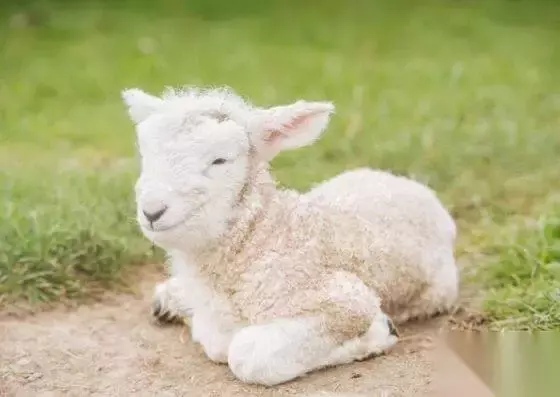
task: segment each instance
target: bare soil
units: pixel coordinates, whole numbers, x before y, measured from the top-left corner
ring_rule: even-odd
[[[446,322],[445,317],[400,329],[403,339],[389,354],[364,361],[317,371],[295,381],[271,388],[244,384],[236,380],[226,366],[212,363],[204,355],[200,347],[191,341],[187,326],[161,326],[151,321],[149,304],[155,278],[163,279],[163,275],[147,274],[139,284],[139,293],[109,296],[101,302],[70,309],[61,308],[32,315],[19,316],[6,312],[0,314],[0,396],[225,396],[299,396],[303,397],[400,396],[435,396],[437,361],[441,362],[441,349],[435,349],[438,331]],[[447,372],[456,366],[455,373],[463,391],[471,389],[472,395],[484,395],[472,388],[473,378],[469,381],[466,367],[462,368],[460,362],[448,348],[443,356],[456,363],[444,365]],[[455,393],[438,390],[441,396],[453,396]]]

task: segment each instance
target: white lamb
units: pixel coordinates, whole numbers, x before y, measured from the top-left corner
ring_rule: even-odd
[[[211,361],[227,363],[237,378],[245,382],[272,385],[286,382],[319,368],[359,360],[388,351],[398,339],[390,319],[399,324],[411,318],[431,316],[449,310],[457,298],[458,274],[454,259],[455,223],[431,190],[415,181],[368,169],[348,171],[303,194],[277,188],[268,170],[268,162],[281,151],[310,144],[322,134],[334,109],[332,103],[299,101],[289,105],[263,109],[254,107],[228,89],[167,91],[160,99],[136,88],[122,91],[130,116],[136,125],[142,172],[136,184],[137,219],[144,235],[169,253],[172,278],[156,286],[153,305],[156,317],[190,316],[192,339],[200,343]]]

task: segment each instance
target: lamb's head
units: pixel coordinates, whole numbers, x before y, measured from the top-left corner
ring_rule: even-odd
[[[217,238],[226,231],[243,199],[244,192],[248,191],[261,165],[269,161],[282,150],[299,147],[312,143],[323,131],[334,108],[331,103],[299,101],[291,105],[264,109],[251,106],[230,90],[224,89],[203,91],[193,89],[180,92],[169,91],[161,97],[152,96],[138,89],[129,89],[122,92],[130,117],[136,125],[138,148],[141,159],[141,173],[136,183],[137,220],[145,236],[164,249],[176,249],[204,245],[208,240]]]

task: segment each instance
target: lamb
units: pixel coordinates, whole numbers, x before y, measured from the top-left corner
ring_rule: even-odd
[[[394,324],[444,313],[454,305],[458,289],[458,273],[454,258],[455,222],[430,188],[411,179],[367,168],[348,170],[304,193],[278,188],[269,171],[269,162],[281,151],[306,146],[316,141],[326,128],[335,106],[329,102],[298,101],[292,104],[265,108],[252,105],[229,88],[166,90],[160,98],[136,88],[123,90],[122,96],[136,129],[141,171],[135,186],[137,221],[145,237],[165,250],[169,257],[170,279],[154,287],[153,314],[163,321],[177,316],[190,318],[192,341],[199,342],[210,361],[226,363],[240,381],[271,386],[293,380],[319,368],[348,363],[387,352],[399,340]]]

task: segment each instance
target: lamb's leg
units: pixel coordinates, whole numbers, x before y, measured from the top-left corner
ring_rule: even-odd
[[[195,311],[191,321],[191,335],[193,341],[200,343],[207,357],[214,362],[224,364],[228,362],[228,350],[233,337],[239,326],[229,319],[227,314],[213,311],[210,307],[199,311]]]
[[[413,299],[404,307],[399,308],[395,313],[391,313],[391,317],[395,323],[400,324],[412,320],[423,320],[441,314],[447,313],[455,306],[458,296],[458,270],[452,258],[450,258],[448,262],[443,266],[435,274],[431,281],[419,295]]]
[[[176,277],[172,277],[164,282],[158,283],[155,287],[152,302],[152,314],[159,322],[164,323],[180,322],[183,319],[191,316],[192,305],[189,306],[187,292]]]
[[[397,337],[387,317],[381,311],[368,328],[366,333],[343,341],[339,340],[342,335],[333,335],[323,329],[324,319],[317,317],[286,319],[280,319],[270,323],[245,327],[235,335],[229,347],[228,356],[229,367],[237,378],[245,382],[272,386],[292,380],[317,369],[364,359],[374,355],[381,354],[397,342]],[[340,321],[345,319],[332,319],[332,321]]]
[[[355,275],[344,272],[338,272],[326,280],[325,288],[318,291],[306,291],[302,297],[323,297],[313,301],[307,300],[302,311],[298,311],[292,318],[280,318],[267,323],[251,325],[243,328],[234,335],[228,350],[228,364],[233,373],[243,382],[270,385],[276,385],[293,379],[319,368],[346,363],[382,353],[397,342],[397,335],[387,315],[381,311],[377,294],[366,286]],[[299,303],[286,301],[287,305]]]

